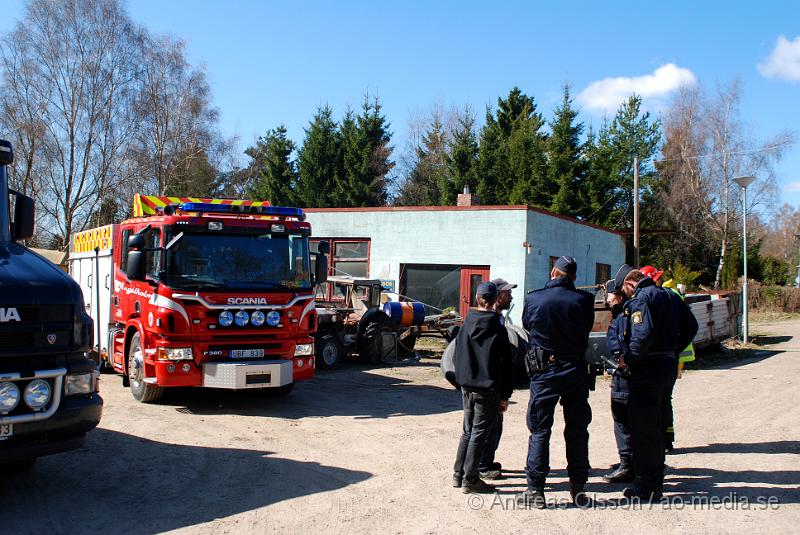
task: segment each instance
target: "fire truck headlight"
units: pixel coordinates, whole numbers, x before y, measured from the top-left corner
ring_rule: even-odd
[[[221,326],[227,327],[233,324],[234,318],[233,314],[230,311],[226,310],[221,312],[219,316],[218,321]]]
[[[266,317],[264,313],[259,310],[255,310],[250,316],[250,320],[253,325],[258,327],[264,324]]]
[[[314,344],[298,344],[295,348],[294,356],[306,356],[313,355],[314,351]]]
[[[235,322],[237,326],[243,327],[247,325],[249,321],[249,314],[243,310],[239,310],[235,315]]]
[[[38,410],[43,408],[50,401],[52,391],[48,382],[41,379],[37,379],[30,382],[25,388],[23,397],[26,405],[33,410]]]
[[[278,325],[280,321],[280,313],[276,311],[273,310],[268,313],[266,317],[267,323],[270,326],[274,327]]]
[[[163,360],[193,360],[193,353],[191,347],[186,347],[184,348],[159,348],[159,358]]]
[[[77,374],[70,374],[65,377],[64,390],[64,395],[67,396],[78,394],[89,394],[95,391],[96,376],[96,372],[91,373]]]
[[[15,409],[20,399],[20,392],[18,388],[14,383],[8,382],[0,382],[0,413],[7,413]]]

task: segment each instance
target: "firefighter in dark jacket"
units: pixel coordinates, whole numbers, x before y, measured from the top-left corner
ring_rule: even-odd
[[[623,364],[629,368],[628,428],[630,433],[635,475],[633,486],[625,489],[624,494],[627,498],[637,498],[648,501],[657,501],[661,499],[664,473],[664,433],[663,414],[664,392],[675,380],[677,372],[677,353],[694,338],[698,325],[689,307],[682,300],[672,298],[669,291],[658,287],[653,280],[624,264],[615,276],[615,283],[629,298],[622,309],[626,319],[626,331],[622,340]]]
[[[519,498],[520,505],[546,508],[544,493],[545,479],[549,472],[549,444],[556,406],[560,402],[564,412],[567,467],[570,483],[570,495],[577,506],[588,506],[588,498],[584,491],[590,466],[588,452],[588,427],[591,421],[591,410],[588,400],[590,378],[585,358],[589,335],[594,321],[594,295],[575,289],[577,266],[575,258],[562,256],[555,263],[550,275],[551,279],[542,289],[531,292],[526,296],[523,313],[523,326],[530,331],[528,354],[531,396],[528,407],[527,422],[530,433],[526,471],[528,488]]]
[[[501,324],[499,315],[492,308],[497,298],[497,286],[490,282],[480,283],[476,293],[478,309],[470,311],[458,334],[456,345],[455,374],[456,382],[461,386],[464,412],[463,419],[463,433],[460,440],[454,467],[453,486],[460,487],[464,493],[485,493],[494,491],[495,487],[484,482],[478,475],[479,464],[500,412],[505,412],[513,389],[511,348],[506,329]]]

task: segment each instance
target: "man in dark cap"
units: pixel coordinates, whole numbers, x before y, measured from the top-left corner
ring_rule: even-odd
[[[479,464],[479,473],[481,478],[492,480],[500,478],[502,474],[502,465],[495,461],[496,452],[502,435],[503,427],[503,414],[500,413],[493,429],[488,439],[484,453]],[[502,314],[505,310],[510,309],[511,303],[513,298],[511,292],[518,285],[510,283],[504,279],[500,278],[496,278],[491,281],[497,288],[497,299],[493,309],[499,316],[501,325],[505,325],[505,319]],[[513,360],[513,353],[508,356]]]
[[[675,380],[677,372],[677,352],[686,346],[695,336],[698,326],[696,320],[687,305],[679,298],[672,296],[670,291],[659,287],[639,270],[623,265],[615,276],[615,283],[629,299],[622,308],[625,319],[625,332],[620,338],[623,364],[629,368],[628,428],[630,433],[635,477],[633,486],[624,490],[625,497],[651,501],[660,501],[662,494],[664,463],[664,431],[663,414],[664,392]]]
[[[544,493],[545,479],[549,471],[549,444],[556,406],[560,401],[564,412],[567,467],[570,483],[570,493],[575,504],[584,508],[589,502],[584,490],[590,467],[588,453],[588,427],[591,420],[591,409],[588,402],[589,388],[589,376],[585,356],[589,336],[594,320],[594,295],[575,289],[577,264],[574,258],[562,255],[555,263],[550,275],[551,279],[544,288],[530,292],[526,297],[523,313],[523,325],[529,332],[528,366],[531,376],[530,385],[531,395],[528,407],[527,422],[530,434],[526,471],[528,488],[520,497],[520,505],[546,508]]]
[[[486,483],[479,476],[479,464],[500,412],[506,411],[513,388],[511,350],[506,330],[500,323],[499,315],[493,310],[498,294],[497,288],[491,281],[479,284],[476,294],[478,308],[469,312],[458,334],[456,343],[455,374],[456,382],[461,386],[464,412],[462,436],[459,443],[454,469],[453,486],[460,487],[464,493],[485,493],[494,491],[494,486]]]

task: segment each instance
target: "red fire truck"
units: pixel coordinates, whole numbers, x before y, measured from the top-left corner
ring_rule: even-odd
[[[313,334],[318,327],[313,288],[327,278],[327,242],[313,256],[309,251],[310,226],[301,209],[271,206],[266,202],[136,195],[133,219],[74,234],[71,241],[70,272],[83,289],[87,312],[95,319],[98,358],[123,376],[123,382],[139,402],[158,401],[166,387],[198,386],[231,389],[270,388],[279,395],[290,393],[295,381],[312,378],[315,366]]]

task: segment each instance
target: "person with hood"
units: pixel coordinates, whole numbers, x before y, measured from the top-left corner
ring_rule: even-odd
[[[458,445],[453,477],[453,486],[461,488],[464,493],[494,493],[495,487],[482,480],[479,475],[479,464],[489,440],[496,427],[499,414],[506,411],[513,388],[511,349],[506,330],[501,324],[499,314],[493,310],[498,294],[497,286],[489,281],[478,285],[476,296],[478,308],[469,312],[457,336],[455,366],[455,380],[461,386],[463,405],[463,432]]]

